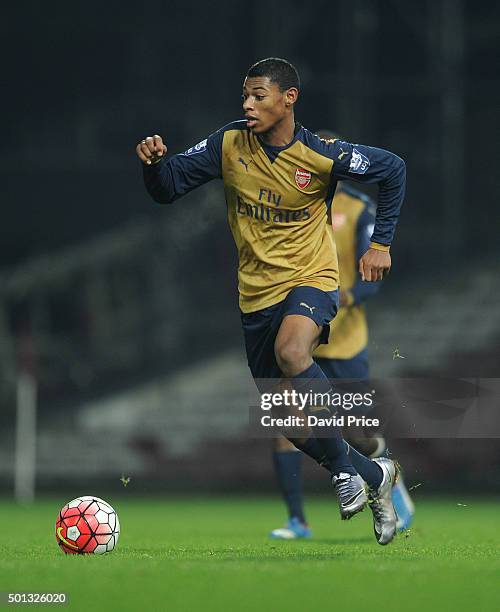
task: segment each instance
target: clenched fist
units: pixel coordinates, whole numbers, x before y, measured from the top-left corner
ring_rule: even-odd
[[[155,136],[150,136],[140,142],[136,147],[136,152],[139,158],[144,164],[149,165],[157,163],[165,156],[167,149],[159,135],[153,135]]]
[[[391,266],[391,257],[389,251],[383,251],[371,248],[369,248],[359,261],[359,271],[363,281],[378,281],[383,279],[389,273]]]

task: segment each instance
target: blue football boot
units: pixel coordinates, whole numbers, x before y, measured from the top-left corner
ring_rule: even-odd
[[[286,527],[275,529],[268,535],[272,539],[276,539],[289,540],[303,538],[309,538],[312,536],[312,532],[308,525],[302,522],[297,517],[293,517],[288,520]]]
[[[400,475],[392,490],[392,500],[397,516],[397,531],[401,532],[409,528],[415,512],[415,508],[412,500],[405,485],[401,475]]]

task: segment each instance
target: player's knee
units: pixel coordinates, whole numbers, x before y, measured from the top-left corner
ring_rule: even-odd
[[[275,355],[279,367],[285,376],[290,377],[298,375],[309,367],[311,361],[311,357],[309,353],[305,348],[294,342],[286,342],[275,346]]]

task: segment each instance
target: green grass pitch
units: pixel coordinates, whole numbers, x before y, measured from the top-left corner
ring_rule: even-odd
[[[355,612],[359,610],[401,611],[466,610],[478,611],[500,609],[500,500],[459,499],[417,500],[417,517],[408,537],[400,536],[390,545],[382,548],[374,540],[369,509],[348,522],[340,522],[334,497],[307,499],[308,516],[314,530],[314,540],[283,543],[266,539],[269,529],[282,525],[285,511],[277,498],[182,498],[142,500],[108,497],[120,516],[122,532],[117,550],[105,556],[66,556],[57,549],[53,526],[59,509],[68,499],[46,500],[24,510],[7,501],[0,502],[1,537],[0,544],[0,591],[23,591],[68,592],[68,609],[91,611],[97,610],[240,611],[296,611],[319,610]]]

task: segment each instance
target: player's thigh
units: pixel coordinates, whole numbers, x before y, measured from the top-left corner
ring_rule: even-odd
[[[322,328],[313,320],[305,316],[291,314],[284,317],[281,323],[275,342],[275,351],[278,356],[284,352],[291,354],[304,355],[310,356],[319,343]]]
[[[310,356],[319,343],[328,342],[329,330],[329,324],[336,314],[338,306],[338,292],[326,292],[313,287],[304,286],[294,288],[283,302],[281,309],[282,320],[276,340],[275,349],[277,354],[282,353],[285,349],[289,352],[300,354],[306,353]]]

